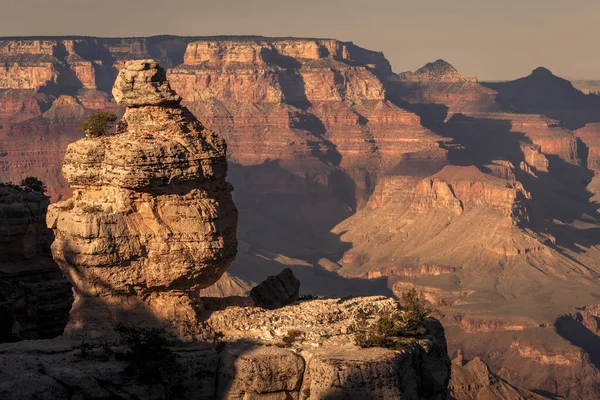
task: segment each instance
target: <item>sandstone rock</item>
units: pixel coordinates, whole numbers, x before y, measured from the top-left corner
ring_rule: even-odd
[[[51,378],[38,373],[28,373],[18,376],[14,376],[9,379],[4,379],[0,385],[0,394],[3,399],[11,400],[26,399],[36,399],[45,400],[66,399],[70,397],[69,392],[67,389]]]
[[[121,356],[132,349],[112,340],[83,342],[64,337],[48,341],[31,341],[0,345],[0,394],[5,398],[110,398],[163,400],[172,398],[193,399],[283,399],[366,398],[446,399],[450,365],[443,329],[435,319],[425,320],[426,334],[418,338],[406,338],[406,347],[401,350],[390,350],[378,348],[358,349],[348,329],[355,323],[358,308],[374,314],[399,307],[393,299],[381,297],[363,298],[315,300],[306,301],[278,310],[267,310],[253,306],[239,307],[234,306],[205,314],[206,322],[198,326],[202,337],[219,337],[219,342],[209,341],[205,343],[170,341],[167,350],[173,354],[173,363],[164,366],[157,378],[150,382],[139,379],[134,372],[141,367],[130,363]],[[279,347],[281,337],[298,328],[303,328],[302,335],[288,348]],[[153,362],[153,354],[145,354],[147,362]]]
[[[308,379],[304,384],[303,391],[310,394],[304,398],[313,400],[322,399],[395,399],[410,398],[418,393],[425,398],[434,399],[443,399],[446,395],[438,391],[429,394],[426,381],[418,381],[422,377],[417,375],[412,358],[406,353],[399,353],[384,349],[363,349],[352,352],[339,352],[333,351],[314,354],[310,361],[307,369]],[[439,386],[445,386],[443,380]]]
[[[227,346],[221,354],[217,380],[217,397],[225,399],[243,399],[247,398],[260,399],[288,399],[293,398],[297,399],[305,368],[305,362],[303,358],[290,350],[272,346],[258,346],[250,344],[233,345]]]
[[[55,259],[73,284],[75,292],[75,301],[69,324],[69,331],[85,329],[87,334],[96,330],[109,329],[111,324],[140,320],[147,324],[158,324],[178,321],[177,330],[193,330],[198,303],[192,298],[199,289],[212,285],[224,273],[235,256],[237,212],[231,198],[231,185],[226,182],[225,142],[215,134],[205,129],[188,110],[180,106],[164,77],[164,72],[154,61],[127,62],[115,86],[117,93],[123,93],[119,99],[128,106],[122,121],[125,131],[116,135],[78,141],[68,146],[63,172],[75,193],[71,200],[51,205],[47,219],[56,236],[52,249]],[[126,82],[134,83],[128,90]]]
[[[240,307],[232,306],[212,313],[206,320],[207,327],[216,332],[220,332],[226,345],[221,361],[227,365],[236,365],[236,379],[231,378],[232,372],[226,375],[231,383],[228,387],[236,389],[225,398],[242,398],[242,391],[249,398],[286,398],[297,399],[352,398],[416,398],[445,399],[450,368],[443,327],[434,318],[425,321],[427,335],[420,338],[407,338],[406,348],[396,351],[378,348],[360,349],[355,345],[351,328],[357,321],[357,311],[361,310],[373,316],[399,309],[398,301],[380,296],[345,299],[306,300],[277,310],[268,310],[256,307]],[[270,347],[256,347],[257,342],[268,345],[277,344],[289,347],[302,357],[304,362],[288,350]],[[253,390],[237,381],[237,375],[240,371],[253,385]],[[301,387],[297,387],[297,378],[300,370],[304,370]],[[271,359],[268,364],[284,365],[276,371],[267,366],[266,359]],[[265,396],[268,390],[275,392],[272,397]],[[251,390],[257,391],[257,397],[252,397]]]
[[[251,290],[250,295],[253,300],[255,305],[263,308],[272,309],[276,309],[295,302],[299,296],[300,283],[291,270],[292,269],[286,268],[279,275],[269,277]]]
[[[117,359],[115,355],[127,351],[121,346],[104,347],[87,344],[83,347],[81,341],[71,341],[63,337],[53,341],[23,342],[0,347],[0,373],[3,378],[0,382],[0,396],[4,399],[130,399],[140,398],[154,400],[164,400],[173,398],[211,400],[218,398],[215,393],[218,362],[219,358],[214,346],[203,344],[181,344],[171,350],[175,357],[175,364],[169,366],[170,370],[162,370],[158,378],[151,382],[141,382],[128,368],[128,363]]]
[[[165,71],[153,60],[132,60],[125,63],[120,71],[114,86],[112,93],[117,103],[127,107],[157,106],[178,105],[182,98],[176,94],[171,88],[167,79]]]
[[[481,359],[477,357],[467,363],[463,361],[461,353],[460,356],[454,359],[452,363],[452,378],[450,382],[450,393],[453,399],[460,400],[531,400],[535,399],[538,400],[549,398],[512,385],[491,372],[489,368]]]

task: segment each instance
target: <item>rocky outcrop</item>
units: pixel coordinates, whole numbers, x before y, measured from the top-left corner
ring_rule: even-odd
[[[231,198],[232,187],[226,180],[225,142],[216,135],[203,127],[188,110],[178,104],[179,100],[170,88],[163,71],[153,60],[125,62],[115,85],[115,96],[125,102],[128,106],[120,125],[126,128],[117,135],[83,139],[72,144],[67,149],[63,172],[74,192],[73,199],[51,205],[47,219],[56,236],[52,249],[55,259],[74,286],[75,300],[68,329],[73,332],[85,328],[87,333],[137,318],[146,320],[154,318],[161,322],[179,322],[179,327],[195,322],[197,309],[192,296],[199,290],[216,282],[226,270],[236,254],[236,234],[237,212]]]
[[[65,339],[39,342],[24,342],[17,345],[0,345],[2,361],[0,372],[4,378],[0,383],[0,395],[4,399],[36,398],[45,399],[59,399],[77,397],[166,399],[175,397],[185,399],[235,399],[244,398],[269,399],[380,398],[412,398],[445,399],[450,375],[450,361],[447,355],[443,327],[434,319],[426,319],[427,333],[419,338],[407,338],[404,349],[358,348],[349,332],[356,319],[357,310],[382,311],[395,309],[399,305],[393,300],[379,297],[304,301],[278,310],[266,310],[256,307],[231,306],[224,310],[212,312],[198,331],[205,338],[219,338],[217,343],[211,340],[201,343],[169,342],[168,346],[155,349],[155,354],[146,354],[146,363],[162,367],[150,383],[142,379],[143,366],[131,363],[125,355],[133,349],[117,342],[87,343]],[[159,358],[165,351],[170,358]]]
[[[496,92],[479,84],[476,77],[463,75],[447,62],[441,59],[430,63],[413,72],[405,72],[390,78],[390,84],[394,90],[392,96],[416,104],[423,103],[442,104],[448,107],[448,116],[457,113],[464,113],[484,110],[488,112],[501,110],[495,102]]]
[[[0,347],[2,355],[0,393],[1,398],[97,398],[206,399],[273,398],[318,399],[333,397],[425,398],[446,399],[450,367],[443,327],[435,318],[423,318],[418,336],[404,335],[393,350],[378,348],[359,348],[352,333],[359,321],[375,324],[382,314],[403,313],[399,302],[386,297],[367,297],[298,301],[299,283],[289,268],[253,288],[249,298],[222,298],[214,309],[201,307],[200,290],[212,285],[224,274],[237,250],[236,233],[237,213],[226,178],[225,141],[203,127],[188,110],[181,106],[158,64],[151,60],[124,62],[115,85],[115,96],[129,103],[116,134],[83,139],[68,146],[63,172],[75,192],[72,199],[52,205],[46,220],[56,235],[52,248],[53,256],[74,285],[75,300],[65,335],[52,341],[40,341]],[[5,292],[14,298],[20,294],[7,287]]]
[[[461,351],[452,362],[452,377],[450,385],[450,394],[453,399],[460,400],[517,400],[542,399],[549,398],[512,385],[490,371],[489,367],[478,357],[465,363]]]
[[[0,326],[0,341],[13,341],[17,340],[51,338],[62,334],[72,302],[71,288],[52,258],[50,252],[50,245],[53,239],[52,232],[45,227],[45,216],[49,201],[45,195],[16,186],[0,184],[0,265],[0,312],[2,316]]]
[[[261,283],[250,290],[250,296],[253,300],[255,305],[269,309],[276,309],[295,302],[299,296],[300,283],[289,268],[287,268],[276,276],[271,276]]]
[[[526,77],[507,82],[485,83],[486,86],[498,92],[498,100],[501,104],[524,113],[535,114],[542,114],[562,121],[572,128],[577,128],[591,122],[599,122],[598,109],[600,105],[600,97],[592,95],[587,95],[577,89],[567,80],[556,76],[550,71],[543,67],[538,67]]]
[[[231,339],[252,338],[268,343],[281,343],[294,349],[302,358],[280,351],[265,353],[263,349],[255,356],[248,352],[256,366],[247,370],[260,370],[260,360],[266,356],[280,359],[287,356],[286,369],[294,369],[296,378],[304,371],[300,379],[276,379],[277,383],[271,379],[253,387],[282,385],[278,391],[290,391],[293,386],[298,394],[292,393],[292,398],[310,399],[335,398],[360,398],[371,396],[378,398],[392,398],[417,396],[427,398],[445,398],[449,367],[441,325],[433,319],[426,321],[428,334],[425,338],[410,340],[404,350],[397,351],[378,348],[362,349],[355,347],[351,333],[358,309],[375,314],[392,310],[397,306],[395,301],[381,297],[317,300],[302,301],[295,305],[275,310],[233,307],[212,314],[206,322],[212,329]],[[233,354],[241,354],[238,347]],[[265,378],[252,378],[250,382]]]
[[[528,213],[528,201],[531,197],[519,182],[512,182],[484,174],[475,167],[461,167],[447,166],[443,170],[418,184],[413,195],[414,199],[411,209],[417,212],[425,212],[435,208],[446,209],[454,209],[457,213],[467,212],[482,205],[498,211],[507,217],[512,219],[515,224],[525,223],[529,218]]]

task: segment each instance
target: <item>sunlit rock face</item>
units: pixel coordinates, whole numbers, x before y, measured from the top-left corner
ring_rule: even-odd
[[[191,298],[200,290],[216,282],[234,259],[237,247],[236,237],[237,211],[231,197],[232,186],[226,180],[226,143],[214,133],[205,129],[187,109],[179,105],[179,97],[171,90],[163,70],[152,60],[126,62],[118,75],[113,92],[116,99],[128,105],[117,135],[82,139],[68,146],[62,171],[74,192],[73,198],[50,206],[47,219],[48,226],[54,230],[56,238],[52,246],[53,256],[74,285],[75,301],[67,330],[73,332],[83,328],[88,334],[125,320],[129,323],[137,319],[149,324],[171,322],[181,334],[194,327],[197,306]]]

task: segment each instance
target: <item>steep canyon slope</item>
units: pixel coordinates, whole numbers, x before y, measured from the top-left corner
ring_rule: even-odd
[[[399,293],[416,286],[441,307],[448,328],[450,351],[462,349],[467,357],[482,356],[495,372],[522,387],[575,397],[600,392],[597,362],[582,346],[553,327],[556,318],[578,306],[597,304],[599,226],[595,202],[600,194],[598,176],[599,110],[597,96],[583,94],[542,68],[516,82],[483,84],[439,60],[413,72],[395,74],[384,56],[349,43],[325,39],[280,39],[249,37],[194,38],[157,37],[137,39],[65,38],[9,39],[0,42],[0,56],[4,62],[0,107],[0,180],[18,180],[24,175],[37,175],[48,184],[54,201],[70,195],[59,168],[67,144],[81,137],[76,120],[94,110],[108,108],[122,115],[123,109],[112,100],[109,87],[126,60],[152,57],[165,66],[172,86],[183,98],[183,103],[205,124],[227,140],[230,178],[239,212],[239,252],[225,280],[208,289],[225,294],[243,290],[286,266],[292,266],[306,293],[330,295]]]

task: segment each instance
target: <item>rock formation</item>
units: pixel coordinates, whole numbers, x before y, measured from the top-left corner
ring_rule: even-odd
[[[452,378],[450,386],[450,394],[455,400],[539,400],[549,398],[514,386],[492,373],[487,365],[479,358],[475,358],[465,363],[460,350],[456,357],[452,362]]]
[[[282,398],[319,400],[326,398],[403,398],[446,399],[450,369],[443,329],[437,320],[431,319],[425,321],[428,333],[418,338],[406,338],[406,346],[399,351],[380,348],[358,349],[350,332],[359,309],[369,312],[385,312],[399,307],[396,301],[381,297],[368,297],[342,300],[336,299],[304,301],[278,310],[265,310],[261,308],[231,306],[221,311],[213,311],[199,329],[204,338],[218,338],[218,342],[191,343],[173,342],[159,349],[173,357],[162,359],[152,354],[146,354],[146,363],[161,369],[152,371],[126,361],[127,346],[109,342],[101,346],[66,339],[5,345],[0,345],[0,372],[4,378],[0,382],[0,397],[8,400],[28,398],[49,399],[89,398],[212,399],[235,399],[246,398],[265,399]],[[154,373],[152,382],[146,382],[134,373]]]
[[[254,302],[257,306],[269,309],[276,309],[292,303],[298,300],[299,295],[300,283],[289,268],[287,268],[276,276],[271,276],[251,290],[250,295]]]
[[[62,334],[72,302],[71,287],[52,258],[50,252],[50,245],[53,239],[52,233],[45,225],[45,216],[49,201],[45,195],[17,186],[0,184],[0,338],[0,342],[33,339],[51,338]]]
[[[115,83],[114,96],[128,106],[120,124],[124,130],[115,135],[82,139],[68,146],[62,172],[74,191],[73,198],[50,206],[47,220],[56,237],[52,247],[53,256],[74,286],[75,300],[68,328],[72,332],[84,329],[86,333],[125,321],[156,319],[160,322],[177,322],[178,329],[195,324],[198,305],[194,299],[199,290],[216,282],[227,269],[236,254],[236,234],[237,212],[231,198],[231,185],[225,181],[227,171],[225,142],[214,133],[204,128],[187,109],[179,105],[180,98],[171,90],[163,70],[153,60],[125,62]]]

